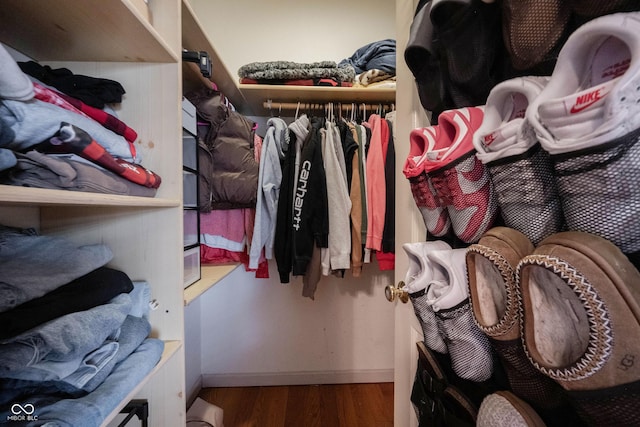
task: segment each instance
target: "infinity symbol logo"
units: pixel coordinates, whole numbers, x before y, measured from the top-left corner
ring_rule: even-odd
[[[29,415],[33,414],[35,410],[34,405],[30,404],[26,404],[23,406],[19,404],[16,403],[11,406],[11,412],[15,415],[19,415],[20,413],[24,413],[28,415]]]

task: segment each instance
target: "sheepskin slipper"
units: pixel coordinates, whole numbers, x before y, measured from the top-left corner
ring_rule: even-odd
[[[478,242],[468,247],[466,255],[469,289],[474,318],[480,329],[490,337],[502,340],[520,339],[519,308],[515,273],[515,269],[522,258],[533,252],[534,246],[524,234],[514,229],[505,227],[494,227],[486,232]]]
[[[484,234],[478,243],[469,247],[466,256],[470,297],[474,319],[479,327],[488,337],[503,367],[512,392],[532,405],[538,410],[545,412],[568,407],[568,403],[563,389],[553,380],[539,372],[531,363],[525,353],[521,339],[519,297],[516,279],[516,268],[521,259],[534,251],[534,246],[524,234],[512,228],[504,227],[494,227]]]
[[[589,425],[623,426],[640,425],[640,342],[637,338],[640,334],[640,274],[620,249],[604,238],[583,232],[570,231],[555,234],[543,240],[535,251],[521,260],[516,270],[522,298],[522,337],[525,350],[530,360],[539,371],[558,382],[568,393],[581,416]]]

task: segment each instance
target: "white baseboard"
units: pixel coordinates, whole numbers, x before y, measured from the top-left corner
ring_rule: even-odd
[[[259,386],[292,385],[333,384],[392,382],[394,382],[394,373],[393,369],[383,370],[344,371],[308,372],[247,373],[227,374],[202,374],[202,387],[236,387]]]

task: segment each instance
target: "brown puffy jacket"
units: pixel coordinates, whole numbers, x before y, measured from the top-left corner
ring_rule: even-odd
[[[220,92],[204,88],[191,92],[184,96],[196,107],[199,122],[208,124],[204,127],[199,125],[198,134],[200,141],[199,148],[199,170],[201,177],[199,186],[200,196],[200,211],[205,212],[217,209],[230,209],[256,207],[259,164],[255,159],[254,146],[254,122],[240,114],[227,108],[221,100]]]

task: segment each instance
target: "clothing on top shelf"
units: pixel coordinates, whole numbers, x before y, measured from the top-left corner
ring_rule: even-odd
[[[96,120],[106,128],[124,137],[127,141],[131,143],[130,147],[135,157],[135,147],[134,143],[138,137],[137,132],[116,117],[105,111],[86,104],[79,100],[65,94],[54,91],[36,82],[33,82],[35,93],[35,98],[47,102],[54,104],[66,109]]]
[[[0,136],[0,146],[18,151],[22,151],[31,148],[53,136],[58,132],[61,122],[69,123],[84,130],[108,152],[115,157],[134,163],[139,164],[141,159],[139,154],[134,155],[131,149],[131,144],[122,137],[107,129],[93,119],[83,116],[60,107],[37,99],[33,99],[29,102],[9,100],[2,100],[0,107],[0,120],[2,124]],[[7,135],[7,130],[11,130],[14,135]]]
[[[29,78],[20,68],[17,63],[2,44],[0,44],[0,98],[27,101],[34,97],[34,88]]]
[[[267,62],[254,62],[243,65],[238,70],[238,74],[241,79],[251,79],[263,83],[267,81],[283,81],[325,79],[334,79],[339,85],[343,82],[353,82],[355,77],[354,67],[348,64],[339,65],[332,61],[323,61],[308,63],[303,63],[288,61],[269,61]]]
[[[353,86],[355,87],[374,88],[396,88],[396,78],[395,74],[390,74],[377,69],[372,69],[359,74],[356,76],[356,80]]]
[[[162,178],[141,165],[142,159],[134,144],[138,136],[134,130],[116,117],[107,103],[119,103],[124,90],[118,81],[75,75],[68,69],[53,70],[49,67],[32,62],[18,64],[9,54],[4,47],[0,45],[0,57],[3,61],[3,72],[0,78],[0,173],[0,183],[9,185],[150,197],[155,196],[156,190],[150,191],[145,188],[157,189]],[[71,144],[58,144],[61,130],[66,127],[83,136]],[[69,154],[74,153],[90,161],[81,164],[76,163],[76,158],[61,158],[52,156],[61,153]],[[57,89],[48,85],[57,83]],[[82,99],[73,97],[80,95]]]
[[[340,81],[335,78],[324,78],[302,79],[260,79],[240,78],[240,84],[254,84],[275,85],[298,86],[319,86],[342,87],[350,87],[354,86],[354,82],[348,82]]]
[[[23,72],[33,77],[47,85],[52,86],[60,91],[81,101],[90,106],[101,109],[105,107],[105,104],[116,103],[122,103],[122,97],[126,92],[120,83],[114,80],[89,76],[74,74],[71,70],[64,68],[53,69],[47,65],[44,66],[33,61],[17,62]]]
[[[386,39],[374,42],[363,46],[355,51],[351,57],[346,58],[339,62],[339,65],[349,65],[353,66],[357,74],[376,69],[392,75],[396,75],[396,41],[393,39]]]

